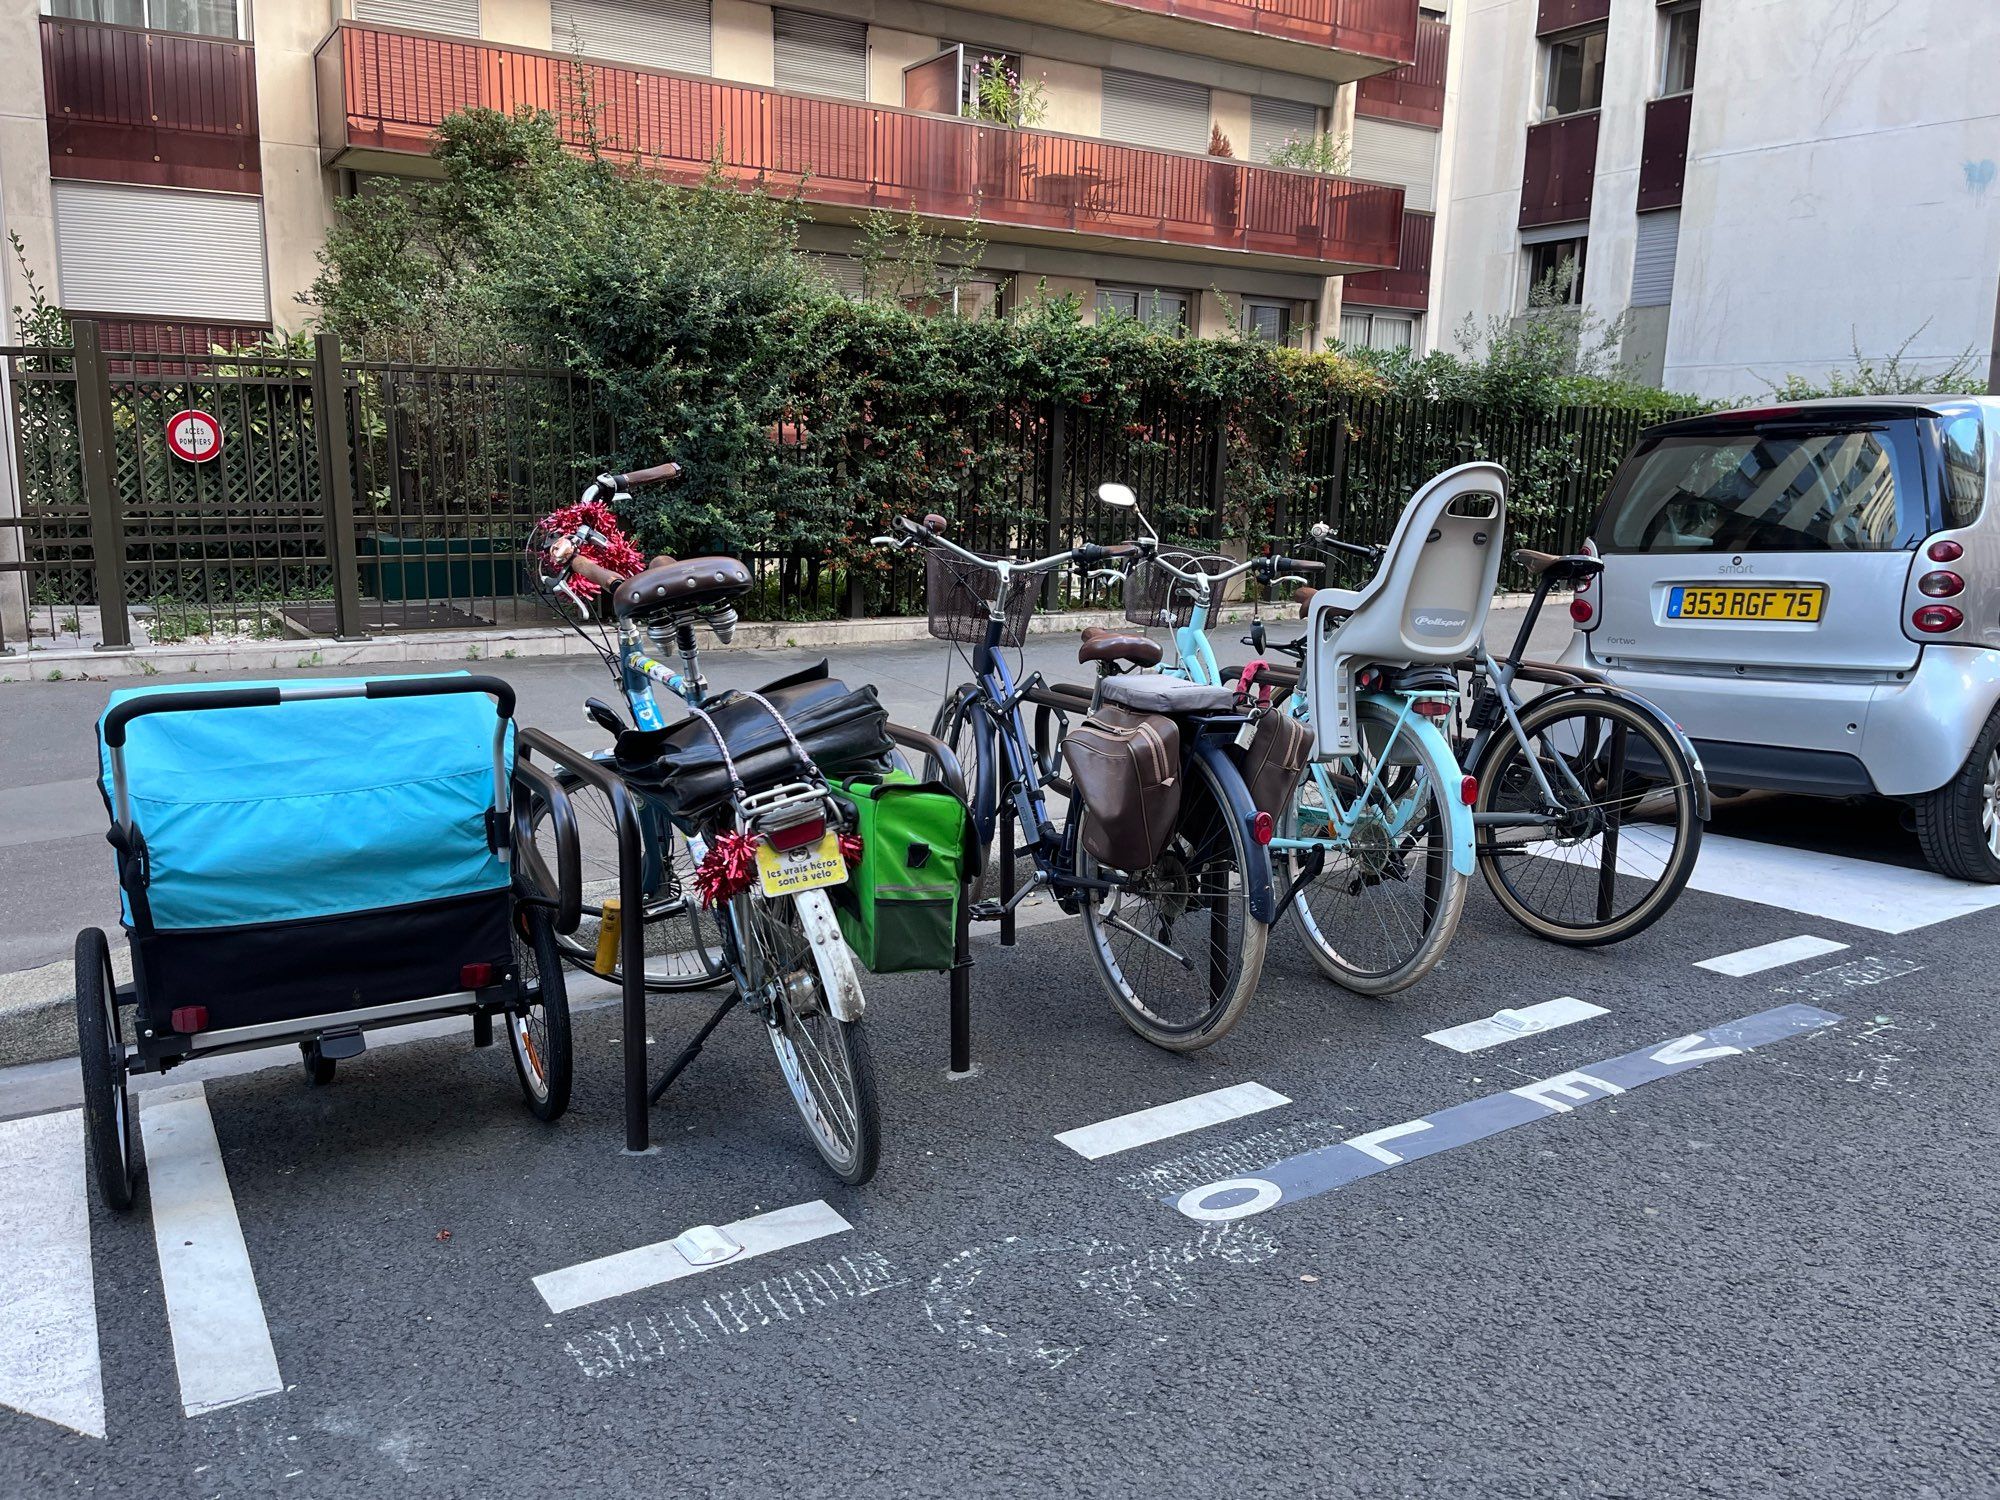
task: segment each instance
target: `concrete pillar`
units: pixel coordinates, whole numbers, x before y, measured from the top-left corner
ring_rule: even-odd
[[[1102,133],[1102,72],[1099,68],[1038,56],[1024,56],[1022,66],[1023,79],[1041,82],[1045,91],[1046,115],[1040,127],[1052,131],[1095,137]]]
[[[12,307],[28,305],[27,290],[7,235],[18,235],[24,243],[27,263],[51,298],[59,294],[41,62],[39,6],[13,5],[0,12],[0,258],[0,324],[0,342],[12,343],[20,331],[12,326]],[[0,371],[0,517],[13,518],[21,514],[17,461],[13,440],[12,389]],[[0,643],[22,649],[26,648],[28,579],[22,572],[0,573]],[[0,562],[15,563],[23,557],[21,532],[13,526],[0,527]]]
[[[329,30],[329,16],[321,6],[273,6],[257,11],[255,41],[264,225],[271,319],[276,329],[288,332],[303,327],[311,312],[302,300],[320,271],[318,254],[332,219],[331,176],[320,168],[314,54]]]
[[[939,50],[938,37],[901,31],[878,25],[870,25],[868,32],[868,96],[870,102],[900,107],[903,103],[903,69],[936,54]]]
[[[743,83],[770,86],[775,78],[774,27],[771,6],[746,0],[712,0],[712,71],[715,77]]]

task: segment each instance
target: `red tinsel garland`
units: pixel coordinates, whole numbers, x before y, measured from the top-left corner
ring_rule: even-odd
[[[604,543],[586,542],[578,548],[579,555],[612,571],[629,577],[646,569],[646,559],[638,547],[628,540],[611,508],[600,500],[576,503],[555,511],[543,519],[541,526],[546,533],[567,535],[586,524],[604,538]],[[569,586],[578,597],[587,601],[599,594],[599,586],[592,580],[572,574]]]
[[[704,908],[712,909],[748,889],[756,877],[756,852],[759,841],[756,836],[731,831],[718,834],[710,844],[693,877]],[[845,862],[851,867],[860,863],[863,843],[857,834],[844,832],[838,835],[838,847]]]

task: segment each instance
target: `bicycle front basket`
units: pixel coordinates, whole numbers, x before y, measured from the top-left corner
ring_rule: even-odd
[[[1000,575],[939,548],[930,548],[926,554],[926,585],[929,631],[935,638],[977,645],[985,640],[992,603],[1000,594]],[[1009,579],[1003,607],[1005,620],[999,645],[1019,648],[1026,636],[1042,580],[1039,575],[1017,575]]]
[[[1125,619],[1138,626],[1180,629],[1190,624],[1194,610],[1203,603],[1209,588],[1177,577],[1159,565],[1161,560],[1184,570],[1197,569],[1210,573],[1236,565],[1233,559],[1219,556],[1203,556],[1181,551],[1170,551],[1160,554],[1159,559],[1140,559],[1129,568],[1123,590]]]

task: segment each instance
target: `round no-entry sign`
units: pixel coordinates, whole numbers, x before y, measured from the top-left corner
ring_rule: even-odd
[[[219,422],[208,413],[197,410],[183,410],[169,417],[166,428],[166,439],[169,449],[175,456],[192,463],[206,462],[216,457],[222,449],[223,439]]]

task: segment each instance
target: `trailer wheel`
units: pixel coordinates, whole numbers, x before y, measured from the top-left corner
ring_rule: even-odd
[[[128,1086],[116,988],[108,941],[100,929],[80,931],[75,948],[75,990],[88,1153],[105,1205],[121,1212],[131,1208],[141,1170],[138,1159],[136,1121]]]

